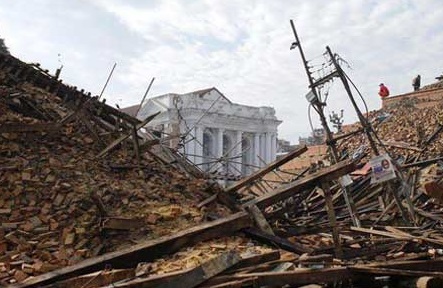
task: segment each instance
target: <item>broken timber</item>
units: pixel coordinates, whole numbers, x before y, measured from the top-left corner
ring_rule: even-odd
[[[287,155],[280,159],[273,162],[267,166],[257,171],[249,176],[242,179],[238,181],[233,185],[229,187],[224,191],[229,192],[235,191],[249,184],[275,169],[297,157],[307,151],[307,147],[305,146],[304,146],[287,154]]]
[[[263,272],[255,273],[237,274],[225,276],[219,276],[211,279],[205,284],[209,286],[209,284],[214,285],[230,281],[249,279],[256,285],[255,287],[259,287],[268,285],[274,287],[278,287],[286,285],[299,285],[317,283],[333,283],[339,281],[344,281],[348,280],[350,281],[356,276],[345,267],[339,267],[337,268],[315,269],[304,269],[304,268],[293,271],[275,272]]]
[[[113,149],[122,142],[128,138],[133,135],[133,130],[128,133],[123,135],[117,139],[109,145],[96,156],[96,158],[100,158],[107,154],[107,153]],[[160,114],[160,111],[149,116],[143,121],[135,126],[135,130],[137,131],[143,127],[152,120],[159,114]]]
[[[273,192],[267,194],[250,201],[243,206],[257,205],[258,208],[263,209],[277,202],[285,199],[300,191],[314,187],[325,181],[325,182],[333,180],[337,178],[355,170],[355,163],[351,160],[347,160],[338,163],[334,165],[328,167],[313,174],[294,182],[284,185]]]
[[[146,288],[190,288],[195,287],[207,280],[213,277],[241,261],[240,255],[233,251],[224,253],[217,257],[205,262],[201,265],[189,270],[174,272],[163,275],[153,276],[155,277],[137,278],[128,282],[114,284],[110,287],[129,288],[141,287]]]
[[[91,258],[74,265],[56,270],[33,278],[26,282],[12,287],[37,287],[83,274],[97,271],[103,269],[106,265],[110,265],[114,268],[126,268],[135,266],[140,262],[146,262],[151,261],[163,255],[173,253],[184,247],[203,241],[230,234],[231,233],[251,226],[251,220],[249,216],[246,212],[240,212],[221,219],[199,225],[174,234],[169,236],[166,236],[130,247],[126,249],[109,253],[93,258]]]

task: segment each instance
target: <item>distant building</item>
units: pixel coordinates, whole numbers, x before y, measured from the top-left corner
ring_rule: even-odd
[[[292,146],[289,141],[282,139],[278,139],[277,142],[277,153],[283,153],[290,152],[292,147]]]
[[[314,129],[310,136],[306,137],[299,137],[299,145],[304,146],[321,145],[325,142],[326,136],[324,129],[320,128],[316,128],[318,129]]]
[[[271,107],[254,107],[233,103],[215,87],[184,94],[166,94],[148,99],[136,116],[134,113],[139,109],[138,105],[121,109],[127,113],[142,119],[159,111],[161,112],[154,120],[148,123],[147,127],[157,131],[158,135],[177,137],[169,141],[170,146],[179,150],[192,162],[208,172],[239,176],[249,174],[254,171],[255,167],[262,167],[276,159],[277,145],[277,127],[282,122],[275,117],[275,110]]]

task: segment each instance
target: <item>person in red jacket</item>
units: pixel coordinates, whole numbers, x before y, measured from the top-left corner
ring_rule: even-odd
[[[389,91],[387,87],[382,83],[379,85],[380,89],[378,93],[379,94],[381,98],[385,98],[389,96]]]

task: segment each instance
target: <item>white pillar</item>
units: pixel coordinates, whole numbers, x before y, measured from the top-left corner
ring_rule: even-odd
[[[265,135],[266,139],[266,162],[268,165],[271,161],[271,153],[272,148],[271,133],[267,132]]]
[[[223,155],[223,139],[224,129],[220,128],[216,130],[216,148],[215,150],[216,156],[218,159],[222,157]],[[222,164],[223,163],[219,163],[216,165],[214,165],[214,170],[217,170],[218,168],[218,172],[224,172],[221,170]]]
[[[270,162],[272,162],[276,160],[276,152],[277,144],[276,133],[272,133],[271,136],[271,157]]]
[[[260,160],[259,158],[260,167],[264,167],[265,166],[266,158],[266,142],[265,135],[266,134],[262,133],[260,135]]]
[[[195,151],[195,129],[192,129],[185,139],[185,155],[188,159],[190,161],[193,163],[195,163],[195,159],[194,155]]]
[[[234,150],[234,159],[231,160],[235,163],[232,163],[234,168],[235,166],[233,173],[236,175],[242,175],[242,131],[236,131],[235,134],[235,141],[234,145],[236,145],[236,147]]]
[[[204,127],[196,126],[198,127],[195,127],[195,151],[195,164],[199,164],[203,163],[203,133]],[[202,168],[200,164],[199,166],[201,168]]]
[[[254,165],[258,167],[253,170],[258,170],[260,166],[260,162],[258,156],[259,154],[260,156],[260,135],[259,133],[255,133],[254,136],[254,149],[253,158],[252,160]]]

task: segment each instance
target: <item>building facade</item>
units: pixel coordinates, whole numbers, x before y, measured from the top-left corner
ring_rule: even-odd
[[[253,107],[233,103],[215,87],[184,94],[166,94],[148,99],[139,111],[137,117],[142,120],[158,111],[162,112],[147,126],[163,138],[168,137],[170,146],[176,148],[192,162],[204,171],[221,175],[243,176],[251,173],[259,167],[263,167],[276,159],[277,145],[277,128],[281,121],[277,120],[274,109],[270,107]],[[127,107],[127,111],[133,110],[133,107]]]

